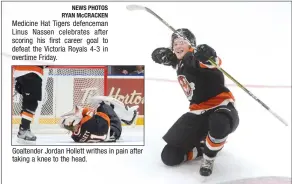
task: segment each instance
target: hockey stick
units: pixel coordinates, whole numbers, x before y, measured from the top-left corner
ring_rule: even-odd
[[[288,126],[288,124],[286,121],[273,111],[267,105],[254,95],[241,84],[236,80],[229,74],[223,69],[218,65],[215,62],[211,57],[208,61],[210,61],[210,63],[223,73],[230,79],[239,87],[242,89],[249,95],[259,103],[267,110],[271,113],[280,121],[285,125]],[[144,10],[148,12],[154,16],[158,19],[170,29],[175,33],[176,33],[185,39],[190,43],[190,41],[184,36],[179,33],[171,26],[164,20],[154,12],[150,9],[146,7],[138,5],[128,5],[126,8],[131,11],[136,10]]]
[[[223,73],[230,79],[239,87],[243,90],[255,100],[259,103],[267,110],[272,114],[280,121],[285,125],[288,126],[288,123],[282,118],[263,102],[253,94],[241,84],[228,73],[218,65],[216,64],[214,60],[210,58],[208,61],[210,61],[213,66],[214,66]]]
[[[146,7],[138,5],[128,5],[126,8],[131,11],[136,10],[144,10],[155,16],[157,18],[169,28],[174,32],[175,32],[177,31],[164,20],[154,12],[150,9]]]
[[[148,12],[154,16],[158,19],[176,34],[188,41],[188,42],[191,46],[191,42],[183,35],[178,32],[169,24],[163,19],[158,15],[150,9],[146,7],[138,5],[130,5],[126,6],[127,9],[131,11],[138,10],[144,10]]]

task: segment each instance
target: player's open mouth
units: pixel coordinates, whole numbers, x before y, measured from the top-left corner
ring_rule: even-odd
[[[180,50],[175,52],[178,54],[184,53],[183,52],[183,50]]]

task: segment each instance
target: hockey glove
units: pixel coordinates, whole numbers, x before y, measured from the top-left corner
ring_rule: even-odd
[[[211,64],[208,60],[213,58],[214,60],[217,56],[216,51],[211,47],[206,44],[201,44],[203,45],[198,45],[195,51],[195,54],[194,55],[196,59],[197,60],[203,63],[203,64],[207,64],[209,65]]]
[[[152,53],[152,60],[159,64],[163,64],[163,65],[175,67],[177,65],[178,61],[178,60],[175,54],[168,48],[156,48]]]

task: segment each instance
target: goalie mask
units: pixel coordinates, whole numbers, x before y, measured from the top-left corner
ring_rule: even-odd
[[[77,125],[81,122],[82,116],[82,108],[77,106],[75,106],[74,109],[69,112],[66,113],[61,116],[61,119],[59,123],[61,127],[62,128],[63,128],[70,131],[75,131],[78,126]]]

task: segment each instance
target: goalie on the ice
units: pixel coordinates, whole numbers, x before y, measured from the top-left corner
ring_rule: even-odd
[[[71,138],[76,142],[90,143],[105,142],[114,142],[120,138],[122,133],[122,122],[128,125],[135,124],[138,116],[138,106],[135,106],[128,108],[121,102],[111,97],[99,96],[92,98],[93,105],[98,107],[95,109],[87,107],[83,108],[77,106],[71,111],[61,116],[60,125],[63,128],[72,132]]]

